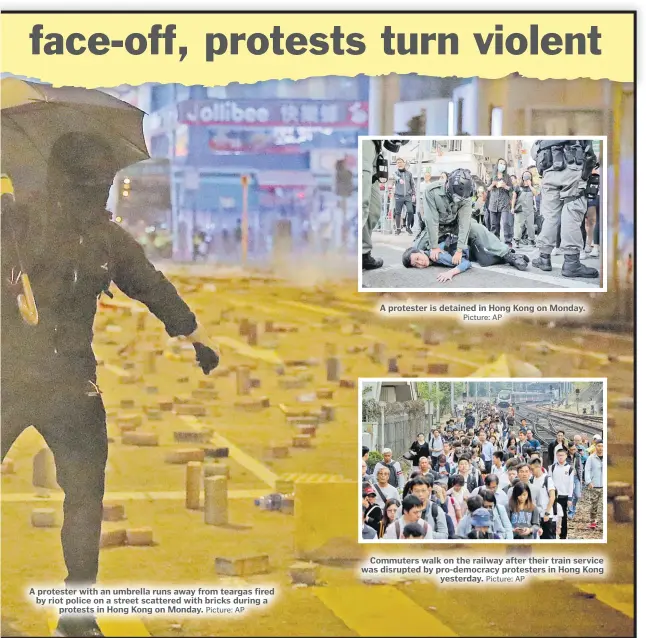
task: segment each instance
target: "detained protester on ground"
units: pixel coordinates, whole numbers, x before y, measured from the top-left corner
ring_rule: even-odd
[[[415,182],[412,173],[406,169],[406,161],[399,156],[396,161],[397,170],[393,173],[393,192],[395,201],[394,208],[394,216],[396,224],[396,235],[401,235],[402,215],[407,232],[412,235],[412,229],[408,228],[407,221],[408,215],[413,213],[413,202],[415,198]]]
[[[402,490],[405,482],[404,475],[400,463],[396,461],[392,461],[392,450],[389,448],[384,448],[382,452],[383,460],[376,463],[373,473],[375,476],[380,468],[384,467],[388,469],[390,474],[388,481],[389,484],[398,489]]]
[[[547,540],[556,538],[556,527],[561,507],[557,502],[556,497],[556,489],[550,476],[543,471],[541,460],[537,458],[530,461],[530,466],[532,471],[532,475],[529,485],[533,501],[538,509],[541,522],[542,534],[541,539]]]
[[[502,499],[499,499],[492,490],[482,487],[478,494],[483,500],[483,506],[490,511],[492,518],[492,529],[494,533],[498,534],[499,538],[513,540],[513,530],[507,514],[507,510]]]
[[[429,443],[425,441],[425,436],[423,433],[419,433],[416,440],[412,444],[409,451],[410,453],[410,460],[414,468],[419,465],[419,459],[422,457],[430,458],[430,452]]]
[[[363,491],[365,512],[364,519],[365,523],[374,529],[376,533],[379,533],[381,520],[382,520],[383,512],[382,508],[376,503],[376,492],[372,487],[368,487]]]
[[[487,207],[489,211],[491,227],[491,232],[498,238],[502,239],[510,249],[512,245],[513,231],[513,217],[511,213],[511,202],[513,190],[513,186],[511,178],[507,171],[507,163],[503,158],[499,158],[494,170],[492,181],[488,188],[488,194]],[[501,235],[501,225],[502,227],[502,238]]]
[[[535,211],[534,198],[540,190],[532,185],[532,176],[529,171],[525,171],[522,176],[521,181],[514,187],[511,204],[511,208],[514,218],[514,240],[517,248],[521,245],[535,245],[535,234],[534,221]],[[523,236],[523,230],[526,230],[528,239],[524,241]]]
[[[596,529],[599,520],[602,520],[603,512],[603,464],[604,444],[600,440],[595,443],[595,452],[588,457],[585,466],[585,482],[586,486],[585,497],[589,501],[590,522],[588,526],[589,529]]]
[[[93,327],[99,295],[108,292],[112,282],[128,296],[143,303],[163,324],[170,337],[187,337],[193,344],[198,362],[206,375],[218,365],[220,355],[172,284],[148,261],[141,246],[120,226],[113,222],[105,207],[117,167],[109,142],[96,134],[66,133],[54,143],[48,161],[46,189],[38,203],[16,211],[15,221],[2,212],[2,460],[22,431],[32,424],[42,435],[54,456],[57,480],[64,493],[64,520],[61,532],[67,587],[93,586],[97,577],[108,441],[105,410],[96,375],[97,363],[92,349]],[[16,287],[11,283],[21,261],[28,270],[40,320],[33,325],[24,321],[16,301]],[[81,637],[102,635],[93,616],[60,616],[56,635]],[[3,232],[8,221],[16,232]]]
[[[591,140],[537,140],[532,147],[531,154],[536,163],[538,172],[541,177],[541,213],[543,220],[541,231],[536,241],[538,256],[532,260],[532,265],[544,271],[552,271],[551,254],[556,246],[557,236],[560,229],[560,247],[565,256],[561,276],[568,277],[597,278],[599,274],[598,270],[583,265],[580,260],[580,255],[584,248],[582,228],[587,210],[587,198],[598,193],[598,175],[593,175],[594,169],[598,167],[598,161],[593,149]]]
[[[403,499],[401,508],[403,514],[393,524],[389,525],[384,535],[384,539],[390,539],[394,540],[403,538],[403,530],[406,525],[410,523],[419,523],[423,507],[422,501],[416,495],[410,494]],[[424,533],[424,537],[428,540],[433,540],[433,532],[431,526],[424,520],[422,526]]]
[[[392,486],[389,482],[391,475],[390,469],[382,466],[383,467],[376,468],[376,480],[373,484],[377,497],[376,503],[382,508],[389,499],[399,499],[399,492],[397,488]]]
[[[540,518],[538,510],[533,503],[531,493],[528,485],[522,481],[518,481],[514,486],[509,500],[508,507],[509,518],[511,523],[515,539],[525,540],[538,538],[542,532],[540,524]]]
[[[461,260],[456,266],[454,263],[454,257],[458,251],[457,246],[457,239],[454,235],[450,235],[438,244],[440,251],[436,256],[435,260],[432,259],[431,249],[425,251],[414,247],[410,247],[405,250],[402,256],[402,263],[407,268],[415,268],[424,269],[433,266],[441,266],[451,268],[451,270],[438,273],[435,279],[442,284],[452,280],[455,276],[462,273],[471,268],[471,263],[469,260],[469,251],[466,247],[461,254]]]
[[[561,447],[556,453],[556,462],[549,466],[548,471],[549,476],[552,480],[557,493],[556,499],[563,511],[563,516],[561,520],[561,528],[559,538],[563,540],[567,539],[568,526],[567,524],[568,520],[567,513],[572,502],[574,487],[574,468],[567,461],[567,450]]]
[[[451,173],[445,185],[435,181],[425,190],[423,203],[426,226],[425,231],[417,237],[412,247],[429,251],[429,259],[433,262],[437,261],[441,252],[440,243],[449,235],[457,235],[457,248],[451,259],[452,265],[459,266],[467,249],[469,249],[469,258],[476,261],[483,266],[492,265],[496,263],[507,263],[520,270],[526,270],[528,261],[524,256],[517,254],[504,244],[483,226],[471,219],[471,197],[473,185],[470,172],[465,169],[457,169]]]
[[[378,538],[383,538],[389,526],[398,518],[397,513],[401,504],[399,500],[395,499],[389,499],[384,506],[380,523],[380,528],[378,534]]]

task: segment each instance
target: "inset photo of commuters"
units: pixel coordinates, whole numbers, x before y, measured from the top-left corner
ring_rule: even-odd
[[[613,512],[619,514],[627,495],[607,493],[606,380],[535,380],[467,379],[461,380],[361,379],[360,525],[362,540],[378,543],[417,540],[429,542],[457,541],[520,542],[606,542],[606,494],[613,497]]]
[[[463,137],[361,138],[360,145],[362,223],[360,241],[360,291],[416,291],[429,289],[471,291],[592,292],[605,291],[604,260],[605,235],[604,166],[605,138]]]

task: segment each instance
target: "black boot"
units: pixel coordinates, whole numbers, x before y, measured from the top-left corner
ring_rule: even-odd
[[[76,616],[61,616],[53,636],[76,638],[84,638],[103,637],[104,635],[99,628],[94,617]]]
[[[552,271],[551,257],[549,254],[545,254],[541,253],[539,257],[532,260],[532,265],[535,267],[540,269],[544,271]]]
[[[377,269],[383,266],[383,259],[377,258],[372,257],[370,252],[363,254],[362,259],[362,270],[370,270]]]
[[[565,254],[564,258],[564,262],[562,270],[562,275],[565,277],[592,278],[599,278],[599,272],[595,269],[584,265],[580,262],[580,258],[578,254],[570,255],[572,254]]]
[[[527,269],[528,262],[525,260],[525,256],[517,254],[511,250],[502,258],[506,261],[505,262],[519,270],[523,271]]]

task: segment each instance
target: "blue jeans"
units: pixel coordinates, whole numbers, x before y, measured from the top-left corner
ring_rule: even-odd
[[[574,487],[572,500],[571,504],[568,509],[568,514],[570,518],[574,517],[578,500],[580,500],[582,491],[582,486],[581,482],[575,474],[574,481]]]

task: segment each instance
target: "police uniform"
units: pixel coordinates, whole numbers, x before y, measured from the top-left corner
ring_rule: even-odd
[[[381,195],[380,186],[378,181],[373,181],[373,175],[375,175],[377,168],[377,151],[375,144],[372,140],[363,140],[362,145],[362,255],[369,255],[372,249],[372,242],[371,235],[380,218],[381,212]]]
[[[487,252],[502,258],[506,257],[509,252],[509,248],[483,226],[472,219],[472,203],[470,198],[455,202],[451,201],[443,183],[437,181],[428,185],[424,193],[424,218],[429,238],[431,249],[439,247],[439,241],[441,237],[450,233],[457,234],[458,238],[458,250],[467,250],[469,240],[473,240],[480,244]]]
[[[550,256],[556,244],[559,227],[561,240],[560,246],[565,256],[565,261],[562,272],[563,276],[575,276],[594,277],[599,275],[597,270],[580,265],[579,254],[584,246],[581,228],[587,209],[586,182],[596,162],[596,156],[591,148],[591,142],[586,140],[538,140],[532,147],[531,153],[536,162],[538,171],[542,178],[541,189],[541,213],[543,220],[541,231],[536,241],[541,257],[531,263],[545,270],[551,270]]]

